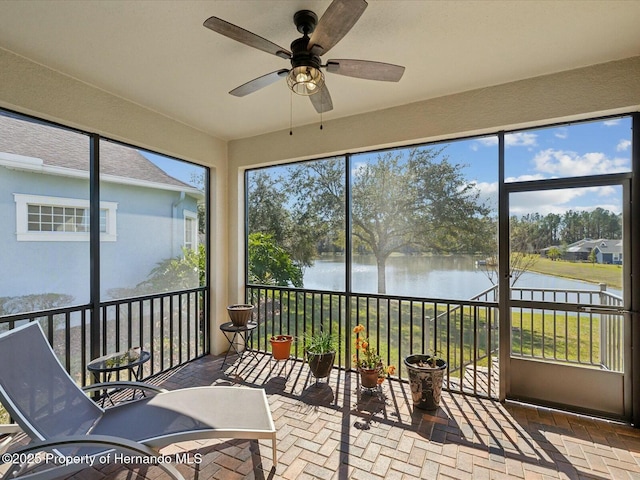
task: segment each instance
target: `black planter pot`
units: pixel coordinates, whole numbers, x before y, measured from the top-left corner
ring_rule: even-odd
[[[428,362],[432,357],[429,355],[423,355],[417,354],[406,357],[404,362],[409,374],[409,380],[414,407],[427,410],[434,410],[438,408],[440,403],[444,373],[447,367],[446,362],[442,359],[436,359],[436,367],[431,367]]]
[[[333,366],[336,353],[335,351],[327,353],[321,354],[312,353],[307,351],[306,353],[309,366],[312,373],[316,378],[325,378],[329,376]]]

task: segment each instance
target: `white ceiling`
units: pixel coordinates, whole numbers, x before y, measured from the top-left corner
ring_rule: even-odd
[[[231,97],[228,91],[256,77],[289,66],[288,61],[241,44],[206,29],[201,23],[210,16],[220,17],[289,49],[290,42],[300,36],[291,20],[296,10],[309,9],[321,16],[331,0],[218,0],[214,1],[104,0],[0,0],[0,47],[20,55],[225,140],[236,139],[289,128],[291,108],[294,126],[320,121],[308,98],[291,96],[284,79],[244,98]],[[324,115],[324,121],[454,93],[604,62],[640,55],[640,1],[515,1],[483,1],[369,0],[368,8],[348,35],[324,57],[364,59],[404,65],[407,69],[400,83],[377,82],[326,74],[335,110]]]

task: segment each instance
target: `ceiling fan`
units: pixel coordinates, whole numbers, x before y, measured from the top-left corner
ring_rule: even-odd
[[[334,46],[350,31],[367,7],[366,0],[333,0],[319,21],[317,15],[309,10],[302,10],[295,13],[293,19],[298,31],[304,35],[291,43],[290,51],[240,27],[214,16],[210,17],[204,22],[204,26],[231,39],[290,61],[291,69],[280,69],[254,79],[230,91],[231,95],[242,97],[274,83],[285,76],[290,89],[296,94],[308,96],[318,113],[326,112],[333,109],[331,97],[327,88],[321,68],[330,73],[371,80],[398,82],[404,73],[405,67],[386,63],[365,60],[345,59],[329,59],[323,65],[320,57],[328,52]]]

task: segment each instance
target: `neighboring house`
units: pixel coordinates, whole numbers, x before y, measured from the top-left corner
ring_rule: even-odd
[[[568,245],[564,250],[562,259],[570,261],[587,261],[595,245],[596,241],[589,239],[583,239]]]
[[[623,245],[621,240],[609,240],[601,239],[594,247],[596,255],[596,262],[602,264],[615,264],[619,265],[622,264],[622,249]]]
[[[595,248],[596,260],[597,263],[606,264],[622,264],[622,240],[617,240],[601,239],[593,240],[584,238],[565,247],[556,246],[554,247],[547,247],[541,250],[541,256],[547,257],[548,253],[551,248],[557,248],[563,252],[562,259],[569,261],[588,261],[591,253]]]
[[[0,230],[2,249],[2,275],[0,279],[0,298],[32,294],[55,293],[73,295],[73,304],[89,302],[89,140],[87,136],[42,124],[0,116],[0,214],[5,226]],[[107,291],[113,288],[131,288],[140,283],[161,260],[182,255],[182,247],[196,249],[198,240],[197,206],[204,196],[198,189],[170,176],[134,149],[103,140],[100,145],[100,168],[101,292],[105,300]]]

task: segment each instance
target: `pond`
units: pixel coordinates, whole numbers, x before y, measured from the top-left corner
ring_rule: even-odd
[[[393,256],[388,259],[386,267],[386,280],[387,294],[432,298],[453,299],[469,299],[492,286],[483,266],[476,266],[477,257],[462,255],[449,255],[445,256]],[[345,287],[345,256],[329,255],[316,260],[313,266],[304,270],[304,287],[310,289],[343,291]],[[377,293],[377,270],[375,257],[371,255],[358,255],[353,257],[352,279],[353,291],[360,293]],[[516,287],[552,288],[561,290],[570,289],[598,289],[598,284],[530,272],[526,272],[516,283]],[[611,289],[611,293],[620,293]]]

